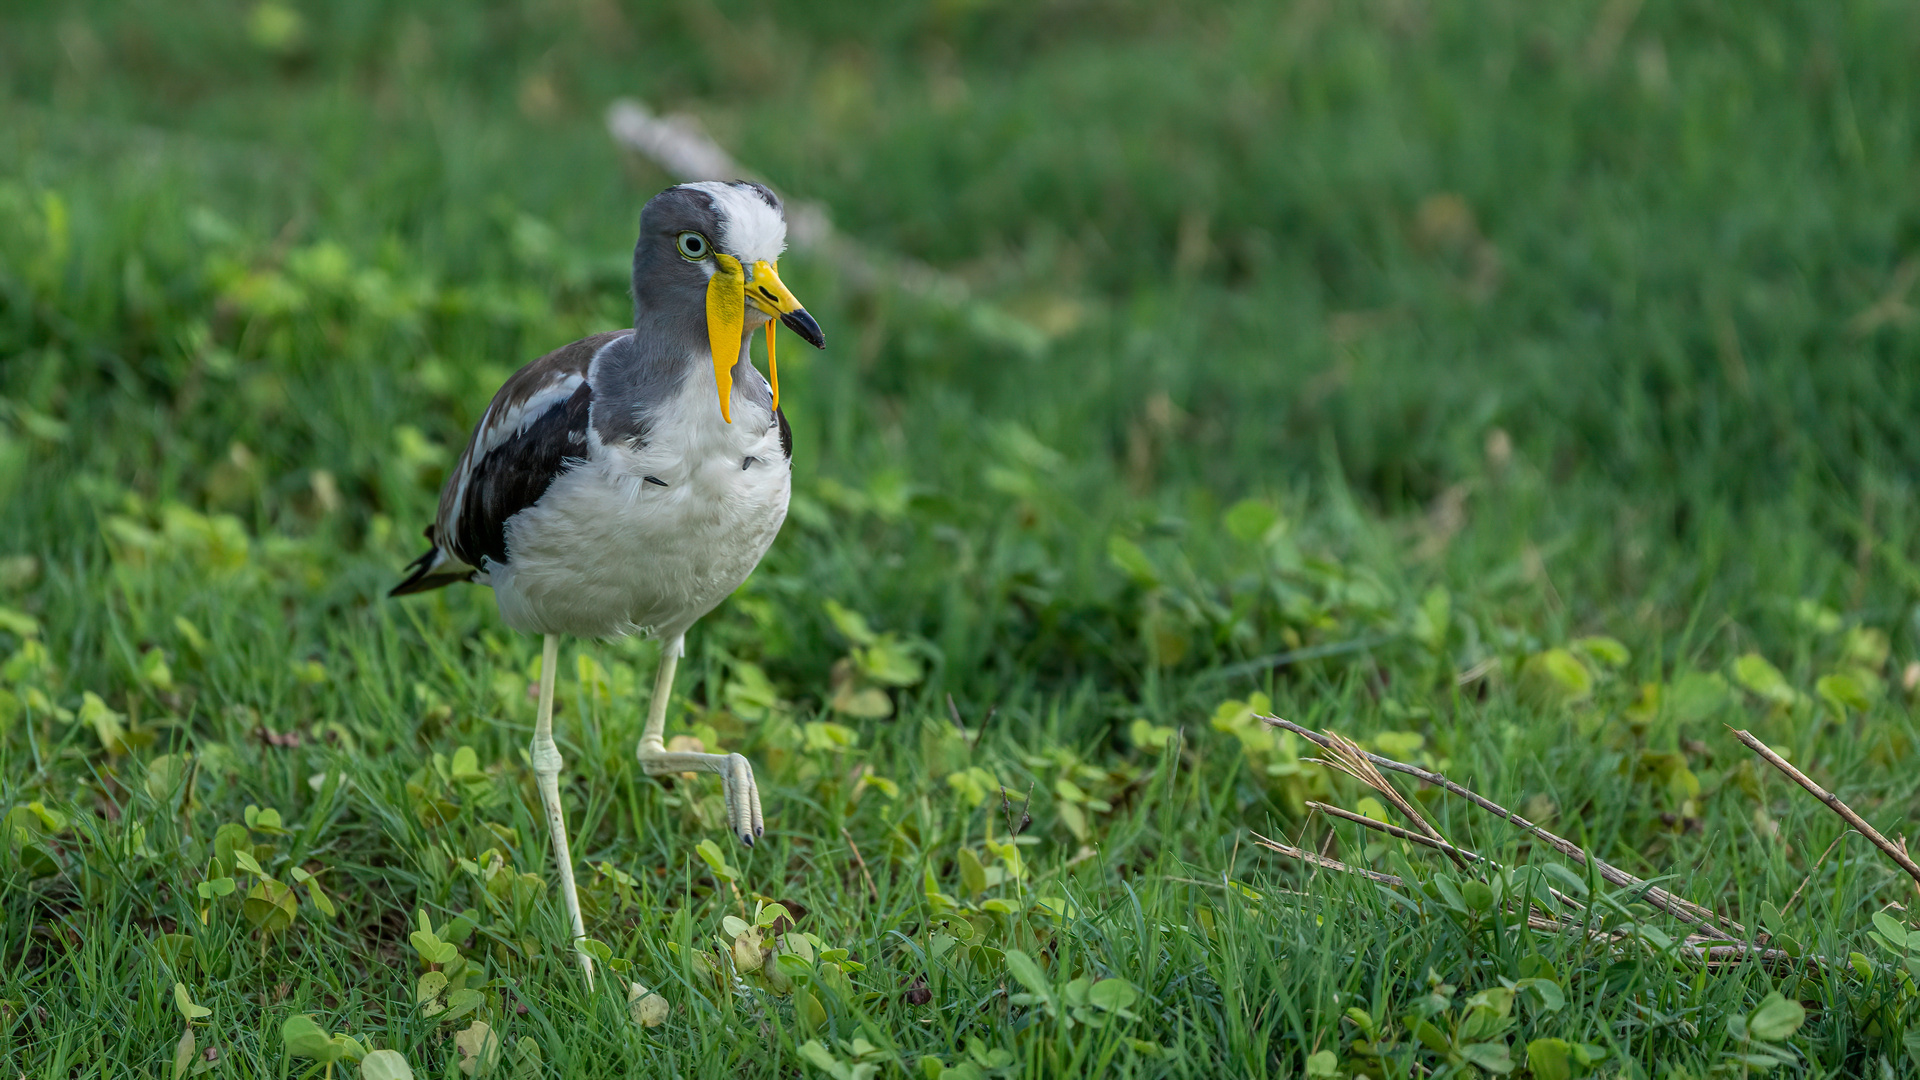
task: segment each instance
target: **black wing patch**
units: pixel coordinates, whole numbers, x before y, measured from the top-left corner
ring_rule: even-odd
[[[782,410],[775,409],[774,415],[778,425],[781,446],[785,457],[791,462],[792,458],[792,432],[789,424]]]
[[[434,563],[439,551],[438,547],[430,549],[406,568],[409,576],[387,593],[390,598],[428,591],[460,582],[469,582],[473,580],[473,571],[464,568],[449,572],[434,572]]]
[[[550,408],[474,464],[461,507],[453,553],[469,566],[484,567],[483,557],[498,563],[507,561],[506,524],[515,514],[538,501],[556,478],[568,468],[569,461],[584,458],[592,395],[591,385],[583,381],[569,399]]]

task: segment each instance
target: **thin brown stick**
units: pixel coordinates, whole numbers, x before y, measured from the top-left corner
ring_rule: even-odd
[[[1377,821],[1331,805],[1310,800],[1305,803],[1307,807],[1392,835],[1407,841],[1443,850],[1451,846],[1442,841],[1437,841],[1390,824]],[[1548,894],[1569,909],[1577,911],[1584,909],[1585,905],[1555,888],[1548,886]],[[1492,863],[1486,857],[1467,849],[1453,848],[1462,856],[1471,861]]]
[[[1712,966],[1754,959],[1778,967],[1791,966],[1798,963],[1820,964],[1819,958],[1809,956],[1797,959],[1782,950],[1739,944],[1718,943],[1718,937],[1694,935],[1674,944],[1676,950]],[[1360,868],[1267,838],[1249,831],[1257,844],[1284,856],[1327,870],[1349,874],[1385,885],[1405,888],[1407,883],[1401,878]],[[1615,944],[1635,936],[1631,931],[1610,931],[1529,912],[1525,918],[1530,929],[1554,933],[1582,933],[1591,938]]]
[[[1728,728],[1736,738],[1819,800],[1882,851],[1920,886],[1920,868],[1901,846],[1888,839],[1843,801],[1812,780],[1748,731]]]
[[[1392,824],[1380,821],[1328,804],[1310,800],[1304,804],[1307,808],[1363,826],[1401,839],[1448,853],[1475,862],[1485,861],[1483,857],[1473,852],[1457,848],[1443,840],[1438,840]]]
[[[1329,732],[1327,749],[1334,760],[1320,762],[1343,772],[1380,793],[1425,835],[1439,844],[1460,869],[1465,869],[1467,863],[1411,801],[1381,775],[1369,759],[1369,755],[1354,742],[1336,733]]]
[[[1442,789],[1530,833],[1568,858],[1593,867],[1604,880],[1617,887],[1641,890],[1647,902],[1674,917],[1712,930],[1729,932],[1736,940],[1748,936],[1745,927],[1735,921],[1653,885],[1608,863],[1569,841],[1437,773],[1412,765],[1362,751],[1363,757],[1379,768],[1405,774]],[[1329,737],[1278,717],[1262,716],[1268,725],[1295,733],[1324,748],[1332,749],[1333,743]]]
[[[1320,868],[1362,877],[1377,883],[1397,887],[1405,887],[1405,882],[1401,878],[1355,867],[1310,851],[1293,847],[1249,831],[1257,844],[1283,855]]]
[[[877,903],[878,899],[877,889],[860,852],[847,829],[843,826],[841,830],[843,837],[848,844],[854,860],[860,871],[867,887],[872,901]]]

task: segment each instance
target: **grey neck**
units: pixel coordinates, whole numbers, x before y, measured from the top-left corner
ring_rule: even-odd
[[[710,365],[704,309],[690,313],[661,311],[636,304],[633,333],[607,347],[594,366],[594,427],[604,443],[646,441],[649,424],[660,410],[682,391],[688,378],[698,378]],[[748,359],[754,321],[743,336],[741,352],[732,372],[737,392],[749,401],[765,407],[771,404],[770,388]]]

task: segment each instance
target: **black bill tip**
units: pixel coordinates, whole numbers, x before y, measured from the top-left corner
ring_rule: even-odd
[[[819,349],[824,349],[824,336],[819,326],[812,316],[803,309],[785,313],[780,316],[781,323],[799,335],[810,344]]]

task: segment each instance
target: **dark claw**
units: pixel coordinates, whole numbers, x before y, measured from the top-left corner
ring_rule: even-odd
[[[750,848],[754,846],[754,840],[753,836],[744,832],[741,835],[741,840],[746,846]]]

